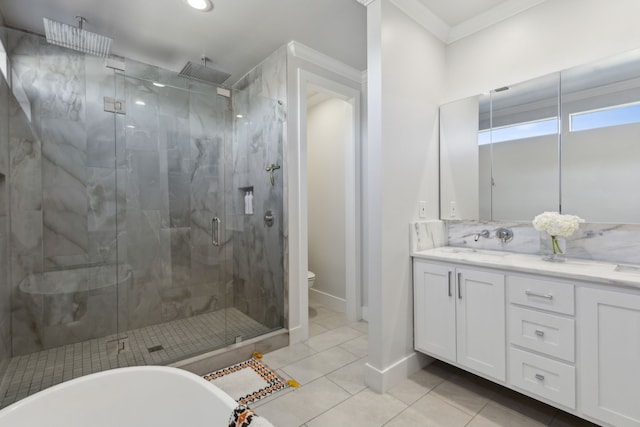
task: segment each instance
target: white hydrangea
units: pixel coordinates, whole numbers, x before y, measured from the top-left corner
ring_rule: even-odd
[[[535,229],[541,231],[546,231],[551,236],[569,237],[579,228],[579,224],[585,222],[585,220],[577,216],[573,215],[560,214],[557,212],[544,212],[535,217],[532,222]]]

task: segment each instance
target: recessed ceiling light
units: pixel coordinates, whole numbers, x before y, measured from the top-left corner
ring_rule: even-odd
[[[133,125],[127,125],[127,128],[134,129],[135,129],[135,126]]]
[[[209,11],[213,9],[213,4],[211,0],[187,0],[187,3],[193,8],[197,10],[205,12],[205,11]]]
[[[239,114],[235,116],[237,117],[235,118],[243,118],[243,115]]]
[[[153,82],[153,85],[157,87],[165,87],[165,85],[157,82]]]
[[[134,102],[136,103],[135,104],[142,106],[144,106],[147,104],[144,101],[138,100]]]

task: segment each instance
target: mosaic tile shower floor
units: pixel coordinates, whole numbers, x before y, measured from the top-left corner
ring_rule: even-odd
[[[12,358],[0,385],[0,409],[27,396],[54,385],[77,377],[118,367],[166,364],[233,343],[236,336],[241,336],[245,339],[270,332],[268,328],[234,308],[232,308],[128,331],[124,335],[128,337],[128,349],[118,355],[107,352],[107,342],[114,340],[116,335],[81,342]]]

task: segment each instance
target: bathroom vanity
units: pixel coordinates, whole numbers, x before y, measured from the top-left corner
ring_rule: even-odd
[[[507,387],[599,424],[619,427],[640,425],[640,269],[612,264],[570,259],[563,263],[549,263],[534,255],[446,246],[413,253],[414,321],[415,349]]]

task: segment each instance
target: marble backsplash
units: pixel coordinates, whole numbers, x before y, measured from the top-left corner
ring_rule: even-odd
[[[445,245],[512,252],[528,254],[541,254],[541,237],[547,239],[546,235],[534,229],[531,222],[450,221],[446,221],[424,221],[411,224],[411,239],[412,251],[417,251]],[[637,246],[640,239],[640,224],[611,224],[583,223],[574,235],[566,239],[566,257],[589,260],[640,265],[640,251]],[[510,228],[514,234],[513,240],[505,243],[495,237],[495,230],[500,227]],[[485,229],[490,231],[490,238],[480,237],[476,243],[475,236]],[[441,240],[442,233],[446,233],[446,238]]]

